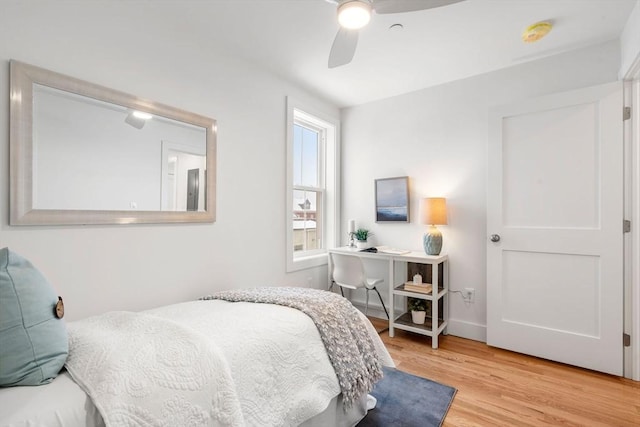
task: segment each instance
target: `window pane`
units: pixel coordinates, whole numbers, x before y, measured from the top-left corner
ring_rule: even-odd
[[[317,131],[295,124],[293,138],[293,173],[294,185],[317,187],[319,183],[318,175],[319,151],[319,134]]]
[[[302,132],[303,128],[298,125],[294,125],[293,130],[293,185],[301,185],[302,181]]]
[[[321,201],[321,193],[309,191],[293,190],[293,232],[294,238],[293,240],[294,252],[318,249],[322,247],[321,238],[321,214],[322,210],[318,203]]]

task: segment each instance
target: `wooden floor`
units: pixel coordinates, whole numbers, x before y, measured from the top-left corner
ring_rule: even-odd
[[[454,387],[458,390],[443,426],[542,426],[546,425],[563,426],[640,426],[640,382],[633,381],[490,347],[483,343],[452,336],[441,336],[438,350],[432,350],[430,337],[397,330],[394,338],[390,338],[387,331],[380,334],[398,369]],[[386,321],[371,318],[378,330],[388,325]]]

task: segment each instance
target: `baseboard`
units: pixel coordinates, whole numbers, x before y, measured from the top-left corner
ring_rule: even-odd
[[[447,334],[455,336],[473,340],[482,342],[486,342],[486,326],[474,323],[464,321],[456,319],[449,319],[447,330]]]
[[[447,334],[450,335],[482,342],[486,342],[486,326],[484,325],[464,321],[455,319],[449,319],[449,323],[447,329]],[[368,316],[382,319],[386,319],[386,315],[380,304],[370,301],[368,309]],[[354,306],[364,313],[365,311],[365,304],[358,301],[352,301]]]
[[[382,319],[387,319],[385,312],[380,304],[375,304],[370,301],[369,305],[368,310],[367,316]],[[365,312],[365,304],[357,302],[356,300],[351,303],[359,310],[364,314]]]

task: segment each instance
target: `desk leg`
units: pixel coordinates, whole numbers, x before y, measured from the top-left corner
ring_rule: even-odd
[[[432,348],[437,350],[438,346],[438,332],[439,304],[439,300],[437,296],[439,291],[439,264],[432,264],[432,328]]]
[[[448,333],[449,306],[449,278],[448,265],[448,261],[444,262],[443,272],[444,276],[443,277],[443,284],[445,292],[446,292],[443,298],[444,301],[443,306],[443,317],[446,321],[445,329],[444,327],[443,331],[443,335],[447,335]]]
[[[389,260],[388,270],[389,274],[388,273],[389,303],[389,336],[393,338],[394,336],[395,305],[394,296],[393,292],[394,288],[394,261],[392,256]]]

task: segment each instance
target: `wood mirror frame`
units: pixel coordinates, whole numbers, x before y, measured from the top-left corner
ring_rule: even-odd
[[[187,223],[214,222],[216,209],[216,124],[215,120],[94,84],[13,60],[10,65],[10,225],[116,224],[155,223]],[[116,106],[146,112],[153,115],[190,125],[203,128],[206,135],[206,165],[204,197],[204,209],[199,211],[139,210],[88,210],[66,209],[41,209],[34,205],[34,124],[34,85],[39,85],[90,98]]]

